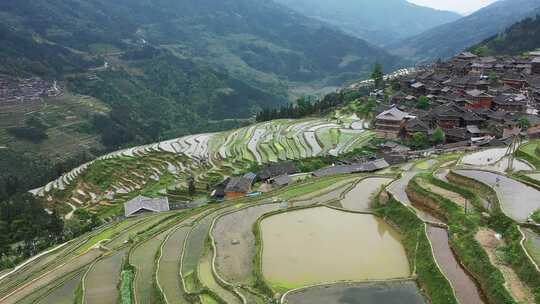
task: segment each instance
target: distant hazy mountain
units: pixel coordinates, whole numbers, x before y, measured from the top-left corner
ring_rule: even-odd
[[[534,10],[540,6],[540,0],[501,0],[470,15],[451,23],[439,26],[416,36],[390,46],[394,54],[411,58],[418,61],[427,61],[439,58],[445,58],[450,57],[496,34],[501,32],[513,24],[521,20],[534,14]]]
[[[488,55],[517,55],[540,48],[540,9],[537,9],[534,17],[527,18],[513,25],[502,33],[496,35],[471,48],[471,50],[479,52]]]
[[[437,26],[459,19],[461,16],[456,13],[437,10],[412,4],[405,0],[306,0],[275,0],[303,14],[326,22],[334,25],[349,33],[373,43],[380,45],[386,45],[401,39],[413,36]]]

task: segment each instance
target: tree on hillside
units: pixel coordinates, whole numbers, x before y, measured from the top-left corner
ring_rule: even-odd
[[[424,96],[420,96],[417,103],[417,108],[425,110],[429,108],[430,106],[430,101],[428,97]]]
[[[531,127],[531,123],[530,122],[526,117],[523,117],[518,120],[518,126],[523,130],[529,129]]]
[[[446,140],[444,130],[443,132],[442,128],[438,127],[433,134],[431,138],[431,142],[436,145],[444,143],[445,141]]]
[[[382,88],[382,87],[384,83],[384,74],[383,67],[380,63],[376,63],[373,70],[371,77],[374,81],[376,89],[377,88]]]
[[[376,100],[373,98],[369,98],[369,99],[360,105],[357,113],[360,118],[371,119],[373,115],[372,115],[377,104],[376,105]]]
[[[425,133],[417,132],[418,133],[414,133],[411,139],[410,144],[414,149],[421,149],[425,148],[429,146],[429,141],[427,136]]]
[[[188,193],[192,198],[195,195],[196,191],[195,180],[193,176],[192,175],[189,179],[188,184]]]

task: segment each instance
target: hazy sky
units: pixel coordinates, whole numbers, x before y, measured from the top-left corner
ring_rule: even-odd
[[[458,12],[464,14],[470,13],[498,0],[407,0],[410,2],[421,5],[435,8],[443,10],[449,10]]]

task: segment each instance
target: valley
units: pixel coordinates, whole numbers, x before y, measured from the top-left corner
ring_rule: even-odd
[[[0,1],[0,303],[19,304],[509,304],[540,303],[540,87],[539,0],[499,0],[465,16],[399,0],[196,0],[83,0]]]

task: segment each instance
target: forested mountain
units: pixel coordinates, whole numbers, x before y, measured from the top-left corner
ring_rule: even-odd
[[[540,10],[536,10],[536,16],[525,19],[513,25],[504,31],[504,32],[494,36],[471,48],[471,50],[482,54],[483,55],[517,55],[540,48]]]
[[[416,5],[404,0],[336,0],[332,1],[324,0],[275,0],[301,13],[334,25],[346,32],[378,45],[387,45],[396,41],[419,34],[431,28],[460,19],[460,15],[452,12],[442,11]]]
[[[0,0],[0,76],[15,82],[20,78],[38,76],[49,81],[57,80],[65,95],[38,102],[5,105],[0,102],[0,150],[25,157],[16,159],[16,165],[29,164],[42,157],[53,162],[44,164],[48,174],[57,174],[83,159],[128,145],[138,144],[200,132],[209,132],[240,126],[263,108],[283,106],[291,99],[290,89],[300,85],[317,87],[341,85],[344,81],[368,76],[375,62],[381,63],[389,70],[399,66],[400,60],[363,40],[350,36],[319,21],[308,18],[277,3],[261,0],[115,0]],[[4,170],[0,174],[0,181],[27,180],[16,170]],[[26,183],[16,188],[21,191],[37,183]],[[62,160],[61,169],[55,168],[54,162]]]
[[[534,10],[540,6],[540,0],[501,0],[470,15],[458,20],[435,28],[391,46],[394,54],[411,58],[417,61],[427,61],[439,58],[448,58],[504,30],[508,27],[517,22],[534,14]]]
[[[248,118],[263,105],[280,105],[288,101],[288,86],[296,84],[338,85],[347,80],[366,76],[375,62],[380,62],[390,69],[399,65],[399,60],[362,40],[354,38],[314,20],[302,16],[272,2],[257,0],[202,0],[198,1],[142,0],[105,1],[101,0],[54,0],[18,1],[9,0],[0,2],[0,33],[2,40],[0,47],[0,73],[23,76],[34,75],[63,80],[72,91],[96,97],[110,106],[116,121],[135,134],[154,139],[171,133],[200,131],[205,119]]]

